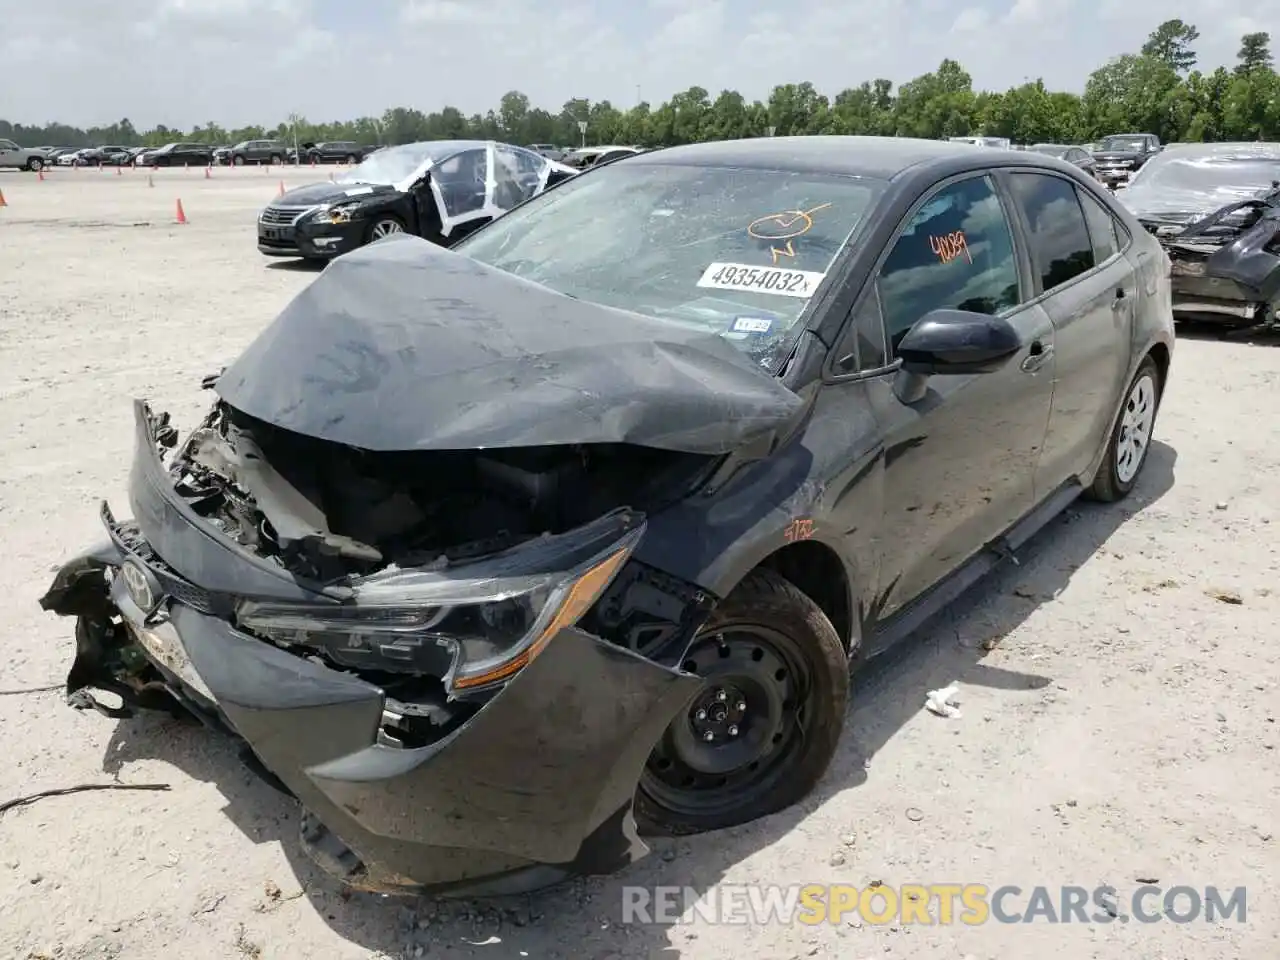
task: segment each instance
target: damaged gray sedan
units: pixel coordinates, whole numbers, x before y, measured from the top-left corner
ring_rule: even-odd
[[[1157,243],[1096,182],[1071,165],[1043,155],[896,138],[799,137],[702,144],[643,154],[587,171],[518,206],[449,249],[401,234],[339,256],[208,387],[217,394],[208,415],[183,438],[165,413],[138,399],[127,517],[101,505],[107,540],[61,567],[41,605],[75,621],[75,655],[66,686],[74,705],[104,712],[179,708],[234,736],[248,763],[301,802],[303,847],[328,872],[358,889],[478,895],[528,891],[573,875],[615,872],[647,851],[640,832],[691,833],[742,824],[799,802],[823,779],[844,729],[852,668],[907,636],[1082,495],[1118,501],[1139,482],[1173,353],[1166,262]]]
[[[1170,259],[1175,318],[1242,327],[1274,325],[1280,292],[1280,144],[1259,142],[1174,145],[1150,159],[1117,196],[1163,246]]]

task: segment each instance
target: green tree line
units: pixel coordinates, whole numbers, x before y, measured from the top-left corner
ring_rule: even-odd
[[[0,120],[0,135],[26,146],[159,145],[175,139],[220,144],[267,137],[293,141],[352,140],[367,144],[393,144],[444,138],[476,138],[563,145],[619,143],[655,147],[709,140],[775,135],[832,134],[892,135],[931,138],[977,134],[1006,137],[1016,142],[1084,143],[1115,132],[1149,132],[1166,142],[1262,140],[1280,139],[1280,78],[1275,71],[1268,32],[1243,35],[1234,69],[1220,67],[1209,73],[1196,69],[1197,28],[1177,18],[1159,24],[1139,51],[1114,58],[1089,75],[1083,94],[1048,90],[1040,79],[1000,92],[974,90],[970,74],[957,62],[947,58],[935,70],[895,87],[889,79],[877,79],[843,90],[830,99],[808,82],[775,86],[766,102],[747,100],[737,91],[725,90],[713,98],[705,88],[691,87],[657,106],[645,103],[623,110],[606,101],[570,100],[555,112],[532,106],[527,95],[514,90],[504,95],[496,109],[469,116],[451,106],[429,114],[410,107],[391,107],[380,116],[318,124],[296,114],[274,127],[253,126],[229,129],[212,122],[185,131],[160,126],[141,132],[128,120],[86,130],[57,123],[31,127]]]

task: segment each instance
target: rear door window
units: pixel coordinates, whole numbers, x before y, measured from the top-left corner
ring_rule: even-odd
[[[1033,261],[1044,291],[1049,291],[1093,269],[1096,263],[1094,250],[1084,213],[1074,185],[1064,178],[1039,173],[1015,173],[1010,176],[1011,190],[1026,219]]]
[[[1019,304],[1021,297],[1011,229],[1003,206],[990,178],[982,175],[951,184],[934,193],[913,217],[893,246],[879,273],[878,287],[890,345],[894,353],[906,332],[930,310],[949,308],[993,315]]]
[[[1117,253],[1121,245],[1114,216],[1106,210],[1100,202],[1081,189],[1079,195],[1092,245],[1095,262],[1100,265]]]

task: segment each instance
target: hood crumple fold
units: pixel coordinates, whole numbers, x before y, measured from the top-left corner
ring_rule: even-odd
[[[248,415],[306,436],[374,451],[440,450],[597,443],[625,443],[707,455],[723,454],[789,421],[802,407],[802,400],[718,335],[570,298],[407,234],[373,243],[334,260],[220,376],[215,388],[224,401]]]

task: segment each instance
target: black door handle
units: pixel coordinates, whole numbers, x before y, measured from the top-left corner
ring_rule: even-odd
[[[1025,372],[1036,372],[1053,355],[1053,346],[1037,339],[1030,345],[1028,355],[1021,364],[1021,369]]]
[[[1125,289],[1121,287],[1116,289],[1114,299],[1112,303],[1112,308],[1117,310],[1123,308],[1128,303],[1128,295]]]

